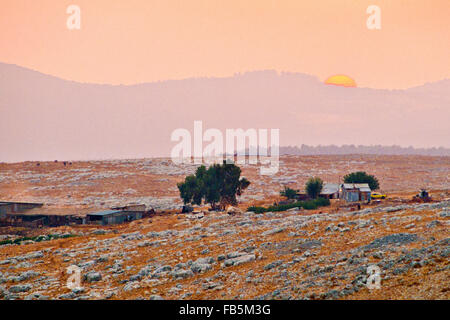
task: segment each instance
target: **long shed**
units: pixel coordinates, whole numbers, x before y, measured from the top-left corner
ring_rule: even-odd
[[[3,215],[13,213],[19,213],[35,208],[44,206],[43,205],[43,203],[34,203],[18,202],[4,201],[0,201],[0,216]]]
[[[135,211],[113,210],[104,210],[106,211],[101,211],[87,214],[87,219],[89,223],[104,225],[114,224],[118,224],[139,219],[141,219],[143,214],[141,211]]]

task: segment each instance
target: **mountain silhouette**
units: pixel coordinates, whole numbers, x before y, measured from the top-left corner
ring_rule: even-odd
[[[66,159],[76,160],[168,156],[176,142],[170,141],[171,132],[178,128],[185,128],[192,132],[194,120],[203,120],[203,130],[210,128],[225,129],[244,128],[280,129],[280,146],[319,145],[356,145],[434,147],[450,148],[450,79],[404,90],[385,90],[365,88],[348,88],[326,85],[313,76],[296,73],[279,73],[270,70],[245,73],[223,78],[196,78],[129,85],[104,85],[72,82],[13,65],[0,63],[0,161],[16,161]],[[445,153],[449,149],[439,149]]]

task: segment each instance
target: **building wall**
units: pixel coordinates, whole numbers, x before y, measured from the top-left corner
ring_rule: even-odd
[[[368,201],[370,199],[371,195],[371,193],[369,192],[361,192],[361,201]]]
[[[367,201],[370,199],[371,192],[362,192],[358,190],[344,190],[342,195],[344,200],[345,199],[348,202]]]
[[[136,212],[125,211],[117,213],[116,213],[109,215],[105,215],[100,222],[102,225],[119,224],[126,222],[135,220],[140,219],[142,218],[143,214],[142,212]]]
[[[328,199],[338,199],[339,197],[339,192],[335,192],[337,193],[325,194],[321,194],[320,197]]]
[[[343,195],[344,199],[348,202],[352,202],[359,201],[359,191],[353,190],[344,190]]]
[[[21,212],[38,207],[42,207],[43,205],[44,204],[32,203],[16,203],[13,202],[9,203],[0,203],[0,214],[11,213],[17,213]]]

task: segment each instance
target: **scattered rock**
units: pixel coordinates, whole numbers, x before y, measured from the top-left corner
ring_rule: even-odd
[[[43,295],[39,293],[33,293],[29,295],[24,298],[24,300],[47,300],[50,298],[47,296]]]
[[[194,276],[194,275],[193,271],[189,270],[186,270],[183,269],[179,270],[175,270],[171,272],[172,277],[177,280],[180,279],[185,279]]]
[[[90,272],[86,274],[84,278],[85,280],[86,281],[91,283],[92,282],[96,282],[101,280],[102,279],[102,275],[98,272]]]
[[[440,211],[438,215],[440,216],[438,217],[445,218],[449,218],[450,216],[450,210],[442,210],[444,211]]]
[[[102,229],[99,229],[92,231],[92,234],[95,235],[105,235],[107,232],[107,230]]]
[[[242,214],[243,212],[243,211],[236,207],[231,206],[229,207],[228,207],[226,211],[228,213],[226,214],[233,215]]]
[[[280,260],[277,261],[275,261],[270,263],[265,266],[264,265],[264,270],[270,270],[281,265],[284,262]]]
[[[364,248],[369,249],[378,248],[387,245],[401,245],[406,244],[417,241],[419,237],[415,234],[404,233],[400,233],[398,234],[394,234],[379,238],[376,239],[372,242],[364,247]]]
[[[12,293],[18,293],[25,292],[29,291],[32,288],[30,284],[23,284],[21,285],[16,285],[12,286],[7,290]]]
[[[123,291],[127,292],[130,291],[135,290],[141,288],[141,287],[138,281],[131,281],[133,282],[129,282],[123,287]]]
[[[223,266],[227,267],[231,266],[235,266],[250,262],[256,260],[256,256],[253,254],[246,254],[240,256],[228,259],[224,261]]]
[[[286,229],[282,228],[273,228],[275,229],[268,230],[262,233],[263,236],[266,236],[275,234],[283,232]]]

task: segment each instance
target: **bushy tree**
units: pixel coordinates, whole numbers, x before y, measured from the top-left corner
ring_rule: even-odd
[[[289,199],[294,199],[296,196],[299,190],[296,190],[288,187],[284,187],[284,189],[280,191],[280,195],[285,197]]]
[[[185,178],[185,182],[184,183],[180,183],[178,184],[178,188],[180,192],[180,196],[183,200],[184,204],[192,203],[193,204],[197,204],[197,205],[201,204],[202,197],[201,188],[197,179],[195,175],[190,175]]]
[[[314,199],[318,197],[323,187],[323,182],[320,178],[316,177],[313,177],[308,180],[306,184],[306,191],[309,196]]]
[[[192,204],[200,205],[203,201],[210,204],[214,208],[218,205],[222,210],[228,205],[236,205],[237,201],[236,196],[241,194],[251,183],[245,178],[241,178],[241,169],[237,166],[233,164],[229,164],[224,161],[223,164],[214,164],[207,169],[203,165],[197,168],[195,175],[191,175],[186,177],[184,182],[178,183],[177,185],[180,192],[180,196],[185,204],[191,203]]]
[[[379,184],[378,180],[374,175],[370,175],[365,172],[359,171],[361,172],[354,172],[344,176],[344,182],[347,183],[368,183],[371,190],[375,190],[379,189]]]

